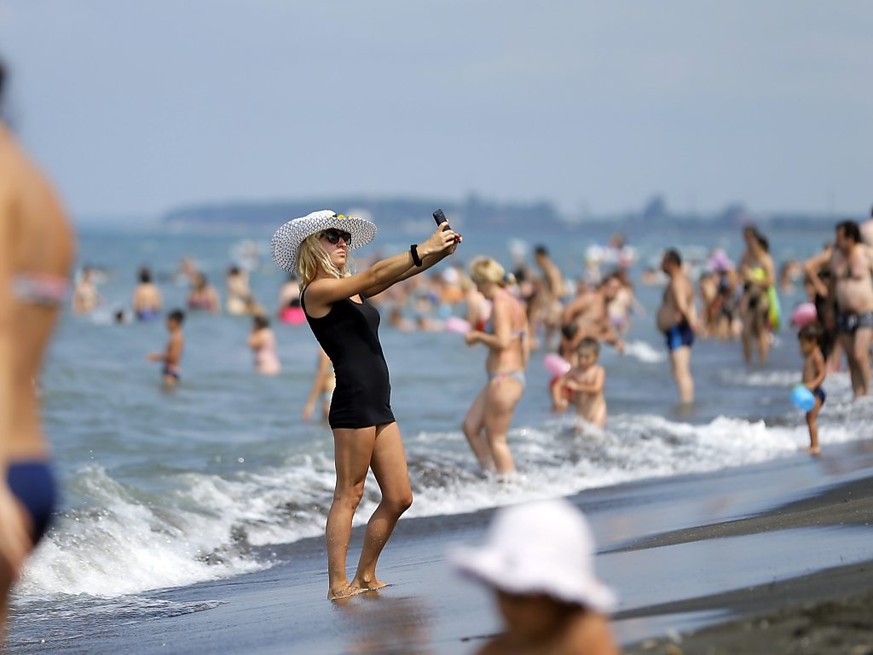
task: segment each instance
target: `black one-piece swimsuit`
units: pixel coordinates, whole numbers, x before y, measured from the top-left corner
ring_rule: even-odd
[[[336,377],[336,385],[332,398],[328,421],[331,428],[349,428],[353,429],[384,425],[395,421],[390,404],[390,388],[389,373],[378,335],[380,320],[379,312],[363,296],[360,304],[347,298],[333,303],[329,312],[323,317],[315,318],[306,313],[307,320],[316,338],[333,364]],[[300,298],[305,313],[305,290]]]

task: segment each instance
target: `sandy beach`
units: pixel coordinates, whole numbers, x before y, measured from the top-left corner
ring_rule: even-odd
[[[868,622],[873,588],[870,524],[873,513],[873,441],[863,441],[826,449],[819,460],[801,454],[760,465],[704,474],[651,480],[589,491],[571,498],[589,515],[600,546],[596,563],[600,575],[619,592],[622,601],[614,619],[615,630],[627,653],[869,653],[873,628]],[[271,554],[283,564],[249,575],[137,596],[127,611],[94,612],[43,633],[31,622],[26,633],[12,625],[8,653],[259,653],[469,653],[499,626],[486,591],[453,575],[446,563],[446,552],[454,545],[479,541],[492,511],[468,514],[403,520],[382,559],[381,576],[393,586],[337,604],[326,601],[326,578],[321,539],[306,539]]]

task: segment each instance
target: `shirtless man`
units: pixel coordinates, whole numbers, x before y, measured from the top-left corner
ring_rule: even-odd
[[[836,225],[836,239],[830,264],[832,297],[836,300],[839,338],[846,353],[855,399],[869,394],[871,380],[870,347],[873,340],[873,279],[871,275],[871,262],[866,248],[862,241],[859,226],[856,222],[848,220]]]
[[[589,337],[601,342],[605,342],[615,347],[619,352],[623,352],[624,345],[618,333],[610,323],[608,312],[608,303],[614,299],[618,285],[612,283],[610,278],[600,283],[596,288],[580,287],[576,297],[566,305],[562,313],[561,322],[562,329],[574,324],[577,328],[571,344],[574,348],[584,338]]]
[[[690,368],[691,349],[694,339],[694,327],[697,321],[694,303],[694,287],[691,281],[683,271],[681,257],[676,249],[669,249],[663,256],[661,267],[670,279],[656,316],[657,326],[665,335],[668,349],[670,353],[673,375],[677,385],[681,402],[687,404],[694,401],[694,384]]]
[[[540,316],[545,328],[545,346],[551,349],[554,336],[560,329],[561,312],[562,310],[561,301],[565,294],[564,276],[559,268],[551,258],[546,246],[540,245],[534,249],[534,259],[542,274],[544,285],[541,291],[542,295],[539,306]]]

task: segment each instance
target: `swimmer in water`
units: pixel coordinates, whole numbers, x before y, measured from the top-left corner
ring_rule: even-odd
[[[184,338],[182,327],[184,320],[184,312],[178,309],[169,313],[166,320],[166,327],[170,334],[164,353],[150,353],[148,357],[150,361],[163,363],[162,372],[162,379],[165,387],[172,388],[176,386],[180,379],[180,362],[184,347]]]

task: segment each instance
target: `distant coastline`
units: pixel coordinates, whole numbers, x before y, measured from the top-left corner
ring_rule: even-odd
[[[225,228],[272,229],[286,221],[318,209],[329,208],[341,213],[365,214],[373,217],[379,224],[393,231],[419,234],[422,217],[428,217],[437,208],[442,208],[458,230],[474,221],[476,225],[504,229],[524,224],[548,231],[579,227],[592,223],[608,223],[633,225],[686,224],[698,225],[702,222],[725,225],[741,225],[752,222],[771,228],[789,228],[803,224],[837,221],[840,217],[798,212],[760,213],[747,209],[741,203],[731,204],[719,212],[705,213],[676,212],[669,209],[661,197],[652,198],[641,210],[600,216],[589,215],[572,217],[564,215],[549,201],[503,203],[471,196],[460,202],[441,199],[390,197],[344,196],[326,197],[308,199],[265,201],[230,201],[183,206],[167,212],[159,221],[163,226],[172,229]]]

